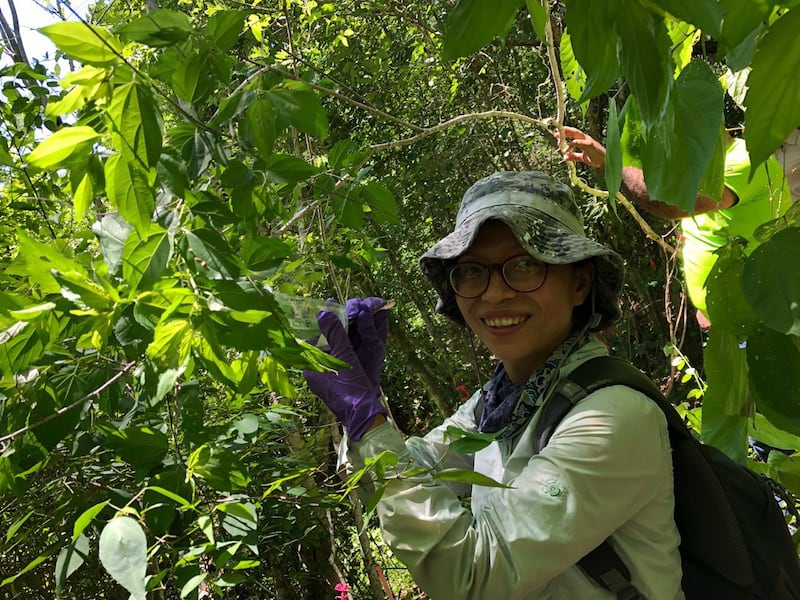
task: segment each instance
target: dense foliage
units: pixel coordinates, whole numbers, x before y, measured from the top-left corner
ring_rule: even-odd
[[[395,299],[384,387],[402,430],[419,433],[454,409],[461,395],[485,378],[490,362],[468,337],[433,313],[433,296],[416,271],[416,257],[448,229],[461,194],[472,181],[497,169],[538,168],[556,172],[586,190],[586,225],[627,259],[626,316],[607,343],[662,381],[674,400],[699,419],[703,398],[703,433],[742,460],[748,431],[779,447],[800,448],[800,271],[798,216],[764,226],[762,246],[748,258],[735,246],[727,248],[708,290],[713,332],[707,341],[687,322],[670,223],[648,223],[615,203],[622,164],[641,164],[658,195],[684,208],[697,191],[721,192],[722,71],[747,110],[747,144],[754,162],[763,161],[800,121],[800,88],[794,82],[800,51],[793,39],[800,17],[796,2],[668,1],[563,2],[463,0],[453,4],[379,1],[335,3],[284,0],[280,3],[164,0],[158,4],[97,2],[88,17],[43,28],[63,58],[54,69],[14,51],[15,63],[2,69],[0,160],[0,374],[0,591],[12,598],[208,597],[333,598],[335,584],[347,581],[357,597],[381,598],[410,585],[364,521],[350,488],[336,474],[337,429],[323,406],[303,388],[300,369],[336,366],[325,354],[296,337],[277,292],[319,298],[376,295]],[[567,121],[606,135],[610,160],[598,188],[587,186],[572,167],[561,166],[551,132]],[[773,454],[762,468],[800,493],[794,456]],[[746,347],[730,357],[723,338],[733,338]]]

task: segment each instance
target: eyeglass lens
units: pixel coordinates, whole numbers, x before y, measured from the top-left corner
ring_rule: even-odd
[[[502,264],[486,265],[478,263],[461,263],[454,266],[450,272],[450,282],[456,294],[465,298],[474,298],[484,293],[488,287],[492,271],[499,269],[506,284],[512,289],[519,292],[528,292],[536,290],[543,285],[547,271],[547,264],[539,261],[527,255],[511,257]]]

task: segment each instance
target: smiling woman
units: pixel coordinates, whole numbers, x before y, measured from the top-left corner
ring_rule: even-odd
[[[397,456],[397,465],[386,467],[377,508],[384,538],[431,598],[495,599],[568,598],[603,599],[615,596],[671,600],[682,597],[678,531],[675,524],[671,453],[664,414],[644,394],[620,384],[589,393],[556,427],[548,444],[538,454],[534,449],[536,425],[562,382],[575,368],[608,351],[593,335],[619,318],[618,298],[623,278],[622,258],[585,235],[572,189],[539,172],[500,172],[476,182],[463,197],[454,230],[422,255],[420,266],[439,296],[437,309],[453,321],[466,326],[500,359],[492,379],[439,427],[422,438],[402,438],[382,405],[379,379],[386,342],[386,321],[381,298],[348,300],[354,318],[347,333],[333,316],[322,312],[318,321],[334,356],[350,364],[351,368],[327,373],[306,372],[309,386],[342,421],[350,437],[348,458],[357,469],[387,453]],[[623,558],[631,577],[601,584],[591,580],[575,564],[607,538]],[[472,453],[459,453],[447,442],[453,429],[493,439],[488,445]],[[449,468],[472,474],[471,500],[466,506],[458,495],[470,491],[446,481]]]

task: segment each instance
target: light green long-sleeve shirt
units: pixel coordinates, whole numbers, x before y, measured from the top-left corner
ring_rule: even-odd
[[[443,436],[448,425],[475,432],[474,412],[477,393],[450,418],[423,438],[404,438],[389,422],[372,430],[350,447],[349,457],[355,465],[388,449],[399,455],[398,470],[419,465],[437,469],[452,467],[471,468],[513,487],[505,488],[474,486],[469,508],[459,498],[459,486],[436,481],[430,477],[400,478],[389,483],[377,508],[385,541],[410,570],[416,582],[434,600],[608,599],[614,596],[591,581],[574,564],[608,536],[631,571],[634,585],[650,600],[682,599],[679,535],[675,525],[671,452],[664,415],[653,401],[629,387],[606,387],[586,397],[565,417],[540,455],[532,455],[535,416],[516,442],[498,441],[473,456],[449,452]],[[606,353],[602,345],[593,340],[571,355],[560,370],[566,374],[588,358]]]

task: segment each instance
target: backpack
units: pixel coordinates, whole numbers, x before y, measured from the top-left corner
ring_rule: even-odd
[[[534,433],[535,454],[544,448],[560,421],[582,399],[596,390],[611,385],[625,385],[650,397],[666,415],[673,460],[675,500],[675,521],[681,537],[680,550],[683,572],[682,587],[687,599],[722,600],[754,599],[787,600],[800,598],[800,562],[781,509],[775,499],[776,483],[736,463],[716,448],[699,442],[652,380],[630,363],[617,357],[600,356],[583,363],[561,381],[553,396],[545,403]],[[630,580],[630,572],[607,540],[578,562],[579,567],[595,582],[625,600],[644,599]]]

